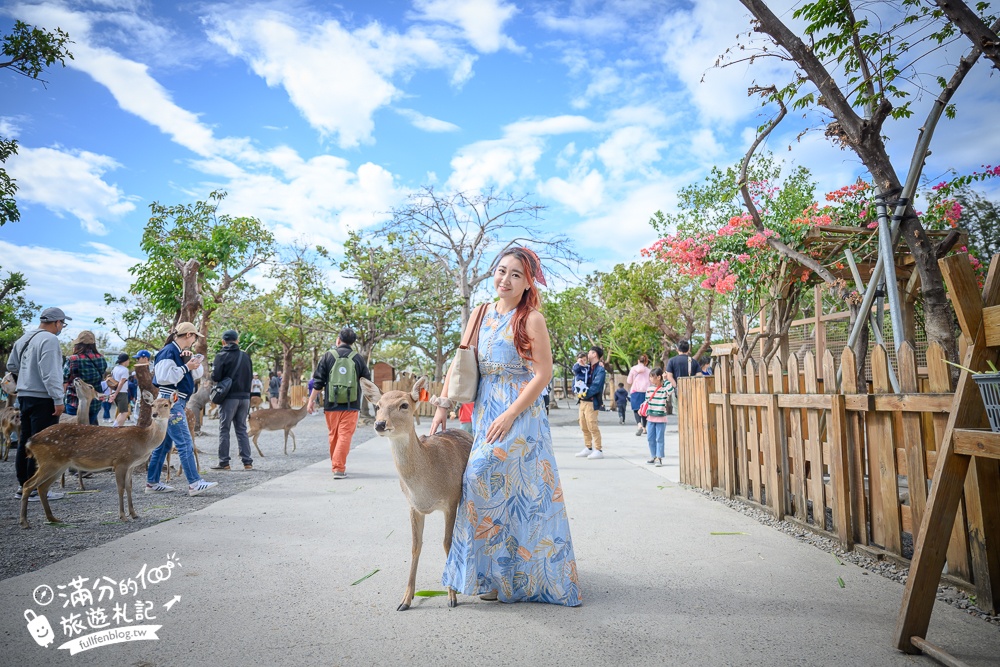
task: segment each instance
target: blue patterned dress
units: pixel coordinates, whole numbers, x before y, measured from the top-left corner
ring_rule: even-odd
[[[501,316],[490,306],[479,331],[479,368],[481,377],[472,421],[475,439],[463,482],[463,497],[459,506],[451,546],[441,583],[467,595],[484,594],[496,589],[502,602],[530,601],[575,606],[582,603],[568,519],[553,451],[549,424],[541,397],[515,420],[505,438],[488,445],[485,434],[490,424],[515,401],[534,375],[516,351],[511,323],[514,311]]]

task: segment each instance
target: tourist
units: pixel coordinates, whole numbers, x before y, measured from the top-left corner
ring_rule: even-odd
[[[650,382],[650,369],[648,365],[649,361],[647,355],[641,354],[635,366],[631,368],[626,381],[630,388],[630,401],[637,427],[635,435],[640,436],[647,431],[647,418],[640,415],[639,411],[642,404],[645,400],[645,394]]]

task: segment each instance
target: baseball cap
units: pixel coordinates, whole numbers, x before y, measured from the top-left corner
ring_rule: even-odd
[[[192,323],[188,322],[182,322],[177,325],[175,330],[177,335],[184,335],[193,333],[198,337],[204,337],[198,331],[196,327]]]
[[[139,351],[135,354],[133,358],[137,359],[146,358],[151,358],[151,353],[147,350],[144,349]]]
[[[72,320],[72,318],[66,316],[63,310],[57,307],[51,307],[43,310],[40,317],[40,322],[53,322],[67,320]]]
[[[124,363],[122,362],[128,361],[129,357],[128,353],[123,352],[118,355],[117,362],[119,364]]]
[[[236,341],[239,339],[239,335],[237,331],[231,329],[225,331],[222,335],[222,339],[225,341]]]

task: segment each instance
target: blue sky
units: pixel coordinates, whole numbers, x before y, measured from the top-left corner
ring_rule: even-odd
[[[7,166],[20,185],[21,222],[0,228],[0,267],[25,272],[31,285],[27,295],[42,305],[62,305],[80,329],[105,312],[102,293],[126,293],[149,203],[175,204],[204,199],[215,188],[230,192],[222,211],[259,217],[281,241],[340,246],[348,230],[369,228],[385,220],[387,212],[421,185],[469,190],[489,186],[532,195],[546,207],[543,225],[572,236],[586,261],[581,274],[636,259],[655,236],[646,222],[656,209],[671,209],[677,189],[702,177],[712,165],[730,165],[741,156],[763,118],[757,103],[745,95],[750,83],[780,81],[788,74],[777,61],[713,70],[715,59],[749,27],[749,17],[736,0],[520,2],[501,0],[437,0],[345,2],[198,3],[95,0],[88,2],[7,3],[0,11],[0,27],[6,32],[15,19],[70,32],[75,60],[45,72],[46,85],[0,70],[0,133],[18,138],[21,152]],[[1000,161],[1000,81],[980,62],[956,96],[960,118],[940,127],[926,173],[931,176]],[[780,157],[812,168],[822,192],[848,183],[862,171],[856,157],[831,146],[817,131],[795,141],[802,122],[789,121],[769,145]],[[931,96],[923,96],[913,119],[890,128],[890,149],[899,165],[905,165]],[[935,73],[959,53],[951,48],[928,65]],[[773,4],[789,21],[791,4]]]

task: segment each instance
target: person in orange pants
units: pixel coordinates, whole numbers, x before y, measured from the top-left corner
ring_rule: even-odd
[[[308,400],[308,413],[313,414],[315,407],[315,401],[321,391],[324,398],[324,412],[328,428],[331,462],[334,480],[346,478],[346,461],[350,450],[351,440],[356,429],[359,416],[361,401],[360,378],[371,380],[371,375],[364,358],[351,349],[357,338],[356,334],[350,327],[345,327],[337,338],[335,350],[328,352],[321,358],[313,375],[313,388]],[[345,392],[343,376],[350,377],[349,388]],[[342,360],[349,364],[353,363],[353,378]],[[331,371],[336,375],[331,383]]]

